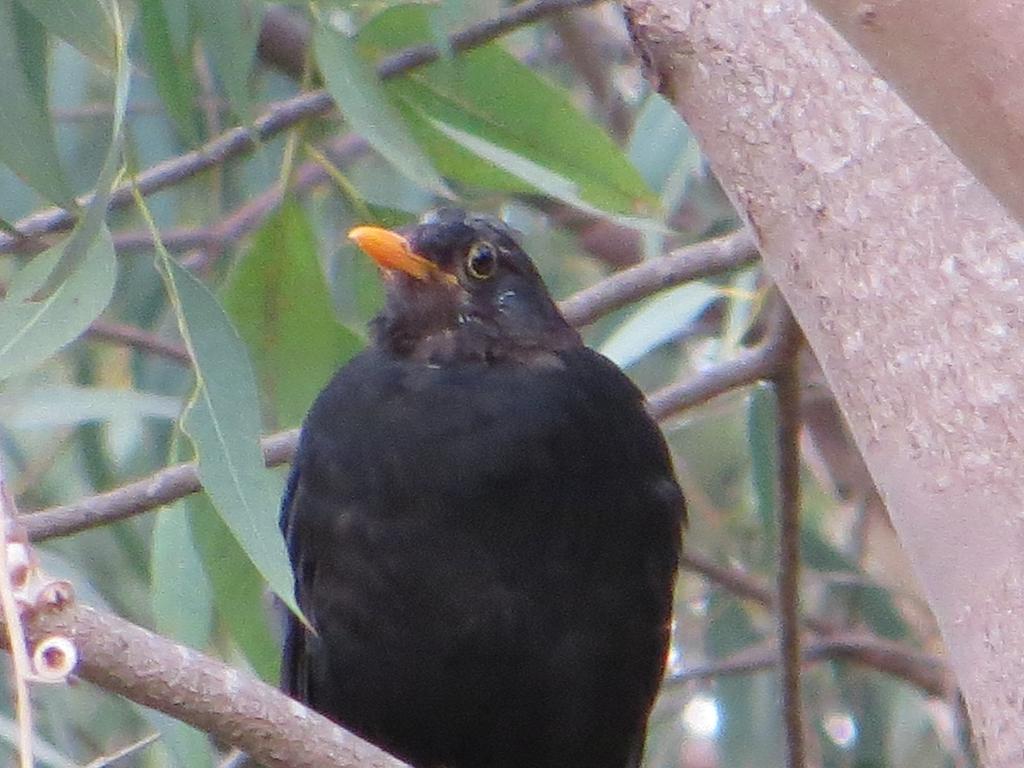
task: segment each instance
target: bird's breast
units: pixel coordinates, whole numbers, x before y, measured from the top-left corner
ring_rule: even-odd
[[[674,485],[662,441],[631,384],[601,365],[432,367],[371,358],[346,367],[320,397],[307,420],[299,454],[299,480],[287,529],[293,561],[312,561],[315,575],[299,600],[310,606],[331,680],[344,681],[323,707],[358,730],[364,713],[390,712],[387,726],[399,732],[408,718],[440,717],[416,733],[451,729],[451,719],[465,720],[465,731],[493,741],[508,732],[532,744],[533,734],[577,710],[592,713],[591,731],[642,718],[660,674],[678,543],[681,501],[665,495],[663,485]],[[509,711],[522,713],[523,723],[506,723]],[[563,742],[564,755],[578,748]],[[439,753],[456,747],[436,744]]]

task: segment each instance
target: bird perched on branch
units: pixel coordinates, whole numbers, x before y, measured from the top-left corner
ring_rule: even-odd
[[[684,507],[665,443],[638,390],[611,362],[586,347],[558,310],[511,230],[497,219],[443,208],[404,233],[359,226],[349,236],[382,267],[387,304],[373,325],[373,345],[341,368],[313,405],[305,421],[280,520],[294,569],[296,598],[315,632],[290,616],[282,663],[285,691],[353,731],[419,768],[624,768],[640,764],[647,718],[664,669]]]

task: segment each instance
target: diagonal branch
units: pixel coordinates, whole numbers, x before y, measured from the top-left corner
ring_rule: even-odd
[[[154,354],[179,363],[191,364],[191,360],[187,351],[182,345],[163,338],[154,333],[129,325],[96,319],[84,333],[87,338],[118,344]]]
[[[196,464],[192,462],[167,467],[141,480],[126,484],[116,489],[79,500],[75,502],[20,516],[18,520],[33,541],[68,535],[84,530],[118,521],[159,507],[201,490],[201,485]],[[291,460],[298,442],[298,430],[288,430],[262,439],[264,458],[268,466],[277,466]]]
[[[378,748],[354,736],[265,683],[198,652],[172,642],[120,618],[80,605],[70,605],[60,610],[39,612],[26,621],[30,641],[34,644],[47,636],[62,635],[74,642],[79,658],[76,675],[143,705],[156,709],[213,735],[216,739],[239,747],[268,768],[402,768],[403,764]]]
[[[576,327],[586,326],[605,315],[660,290],[693,280],[724,272],[754,263],[759,258],[756,246],[746,229],[732,234],[678,249],[667,255],[619,272],[578,293],[561,303],[560,308],[568,321]]]

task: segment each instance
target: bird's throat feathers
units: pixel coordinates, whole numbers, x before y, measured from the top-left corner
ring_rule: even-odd
[[[582,344],[577,332],[568,325],[546,294],[538,307],[535,296],[528,307],[515,306],[515,297],[511,295],[496,303],[493,312],[482,312],[473,299],[459,284],[417,280],[402,274],[386,274],[386,305],[373,323],[372,330],[376,343],[398,357],[438,364],[456,361],[528,361]]]

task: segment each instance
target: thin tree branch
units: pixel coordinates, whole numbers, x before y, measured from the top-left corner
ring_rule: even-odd
[[[799,588],[800,570],[800,394],[799,361],[800,331],[784,303],[780,307],[784,329],[777,345],[785,359],[773,380],[777,403],[777,423],[779,538],[778,593],[779,648],[781,656],[782,698],[788,768],[804,768],[806,761],[801,693],[800,606]]]
[[[328,112],[333,106],[330,96],[323,90],[300,95],[271,107],[266,113],[255,120],[252,128],[237,127],[227,131],[198,149],[158,163],[137,176],[135,182],[141,194],[148,195],[183,181],[211,168],[219,166],[232,158],[255,149],[259,144],[299,122]],[[69,229],[75,224],[75,215],[63,209],[51,208],[21,219],[16,226],[23,236],[32,237]],[[119,185],[112,193],[108,211],[124,208],[132,201],[132,183]],[[0,234],[0,252],[14,250],[22,242],[10,235]],[[88,194],[79,199],[79,206],[85,208],[92,202],[93,194]]]
[[[738,569],[721,565],[699,553],[685,550],[681,556],[680,565],[683,569],[692,571],[721,586],[730,592],[742,598],[756,603],[773,612],[777,611],[778,603],[776,593],[762,584],[757,579]],[[814,632],[821,635],[831,635],[839,630],[838,625],[808,615],[803,617],[803,623]]]
[[[279,103],[256,119],[251,128],[243,126],[230,129],[198,149],[159,163],[138,175],[133,182],[122,184],[112,192],[108,211],[118,210],[131,204],[134,186],[144,196],[178,183],[254,149],[275,135],[302,121],[325,114],[333,108],[333,102],[326,90],[316,90]],[[513,30],[550,15],[591,4],[598,0],[534,0],[513,7],[491,19],[477,23],[450,36],[449,41],[454,51],[462,52],[487,43]],[[0,232],[0,253],[25,249],[25,239],[68,229],[75,224],[75,216],[63,208],[50,208],[22,219],[14,225],[22,237]],[[434,45],[412,46],[382,60],[377,65],[378,75],[384,80],[437,60],[441,55]],[[79,207],[86,208],[94,197],[89,193],[78,200]]]
[[[21,515],[18,520],[27,532],[30,540],[37,541],[71,534],[120,520],[154,509],[200,490],[201,484],[195,463],[184,463],[168,467],[141,480],[129,483],[111,491],[85,498],[73,503],[49,508],[45,510]],[[266,466],[275,466],[291,461],[298,443],[298,429],[293,429],[266,437],[261,442]]]
[[[845,660],[868,666],[914,685],[930,696],[945,698],[955,689],[955,681],[941,658],[909,649],[902,645],[873,636],[853,633],[832,636],[807,643],[799,655],[801,663]],[[670,687],[678,687],[692,682],[729,676],[754,673],[778,668],[781,654],[777,648],[757,648],[745,650],[720,661],[683,670],[667,679],[664,683]]]
[[[528,25],[545,17],[594,4],[601,0],[536,0],[536,2],[525,2],[510,8],[503,13],[455,33],[448,38],[453,52],[463,52],[487,43],[513,29]],[[382,80],[392,77],[414,68],[435,62],[441,58],[441,53],[435,45],[426,44],[418,46],[413,46],[385,59],[378,64],[377,71]]]
[[[191,364],[191,360],[186,349],[181,345],[162,338],[152,333],[133,326],[97,319],[91,325],[85,332],[86,337],[94,340],[105,341],[127,346],[175,361],[180,363]]]
[[[258,196],[241,205],[221,219],[205,226],[193,228],[175,228],[161,232],[161,240],[167,251],[176,252],[193,250],[222,252],[258,227],[280,204],[286,192],[280,184],[274,184]],[[288,187],[288,193],[300,196],[330,181],[330,176],[319,163],[310,161],[302,164],[296,171]],[[340,164],[366,150],[368,145],[364,139],[354,134],[347,134],[328,142],[321,150],[333,161]],[[151,250],[154,246],[152,234],[147,228],[113,235],[117,254],[124,255]],[[184,262],[187,267],[199,266],[209,258],[205,253]]]
[[[40,611],[26,621],[31,643],[51,635],[63,635],[73,642],[79,658],[76,675],[143,705],[158,710],[213,735],[218,740],[237,746],[268,768],[402,768],[403,764],[378,748],[354,736],[274,688],[203,654],[172,642],[120,618],[80,605],[70,605],[57,611]]]
[[[612,65],[628,59],[628,37],[621,33],[621,28],[615,30],[616,40],[611,40],[612,34],[596,15],[567,14],[553,20],[552,25],[563,46],[566,56],[587,86],[612,135],[622,142],[628,137],[632,122],[631,110],[619,89],[612,72]],[[612,48],[622,49],[622,56],[616,57]]]
[[[707,368],[695,376],[665,387],[648,397],[648,410],[657,420],[662,420],[682,411],[698,406],[724,393],[769,377],[778,365],[778,352],[772,345],[763,345],[745,352],[733,359]]]
[[[740,354],[735,358],[705,369],[696,376],[668,386],[648,397],[648,410],[657,419],[662,420],[680,411],[694,407],[728,391],[775,376],[790,354],[787,337],[787,325],[784,319],[789,313],[783,306],[772,318],[766,338],[756,347]]]
[[[756,246],[746,230],[741,230],[736,233],[678,249],[667,255],[619,272],[580,292],[561,303],[561,310],[569,322],[578,327],[586,326],[602,316],[662,289],[741,267],[754,262],[758,257]]]
[[[176,253],[199,248],[204,248],[210,245],[213,232],[209,227],[175,227],[161,231],[161,240],[167,250],[172,253]],[[116,252],[122,256],[151,251],[154,246],[152,235],[147,228],[129,231],[125,231],[114,234],[113,239]]]

